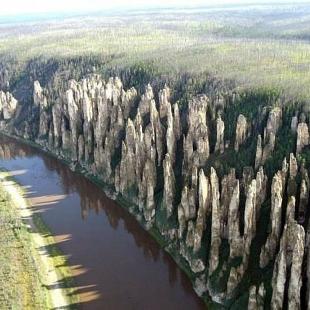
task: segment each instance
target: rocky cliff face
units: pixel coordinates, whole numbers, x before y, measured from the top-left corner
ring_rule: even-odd
[[[52,96],[50,90],[41,86],[38,81],[34,81],[32,105],[25,110],[25,117],[16,125],[14,121],[18,115],[19,105],[11,94],[0,92],[0,113],[2,130],[35,141],[45,149],[70,162],[72,169],[81,169],[97,177],[118,197],[126,200],[131,205],[129,209],[146,228],[158,231],[170,252],[191,272],[200,294],[204,296],[209,295],[216,301],[228,307],[242,294],[246,295],[248,309],[262,309],[271,302],[271,308],[280,309],[285,306],[297,310],[310,299],[304,300],[300,293],[302,285],[309,290],[309,249],[305,234],[308,235],[310,181],[306,157],[309,151],[309,116],[300,113],[297,107],[294,115],[286,116],[288,112],[276,102],[270,106],[261,109],[255,119],[245,112],[239,113],[232,120],[228,118],[231,106],[240,99],[234,92],[222,97],[202,95],[193,96],[184,106],[171,101],[171,91],[167,85],[156,93],[149,83],[141,95],[135,88],[125,89],[119,78],[111,78],[106,81],[98,75],[90,75],[79,81],[65,81],[67,86]],[[293,148],[286,152],[278,153],[282,131],[286,129],[289,116],[289,133]],[[275,158],[277,170],[272,169]],[[273,154],[282,154],[278,160]]]
[[[13,96],[13,95],[8,92],[4,93],[3,91],[0,91],[0,111],[1,119],[3,119],[5,121],[11,120],[15,115],[18,107],[18,103],[17,101]]]

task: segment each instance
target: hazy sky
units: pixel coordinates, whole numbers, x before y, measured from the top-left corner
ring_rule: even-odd
[[[252,3],[285,2],[297,2],[293,0],[274,0],[270,1],[264,0],[126,0],[54,0],[1,0],[0,15],[25,14],[47,12],[62,12],[91,11],[118,8],[125,6],[128,7],[130,6],[134,8],[137,7],[156,6],[160,6],[179,5],[177,6],[199,5],[203,4],[208,5],[235,3]],[[310,2],[310,0],[296,0],[299,2]]]

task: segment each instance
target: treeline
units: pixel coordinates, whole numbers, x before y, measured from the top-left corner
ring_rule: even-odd
[[[122,81],[125,90],[135,86],[138,92],[137,99],[144,93],[146,84],[150,83],[153,88],[156,102],[159,102],[158,93],[167,84],[171,91],[170,98],[173,103],[178,102],[182,119],[186,118],[187,106],[190,99],[199,94],[206,94],[210,99],[212,104],[223,101],[225,105],[215,105],[209,118],[215,119],[217,115],[221,114],[226,125],[225,130],[225,139],[231,141],[234,137],[238,115],[242,114],[253,123],[253,139],[249,139],[238,153],[232,152],[223,158],[216,157],[214,161],[209,160],[210,167],[216,161],[219,169],[224,175],[231,167],[235,167],[237,172],[242,170],[243,166],[252,166],[257,142],[254,133],[262,131],[267,121],[266,109],[270,110],[274,105],[279,105],[284,109],[283,118],[284,125],[278,133],[276,142],[278,146],[272,157],[266,163],[266,169],[269,176],[273,175],[280,166],[284,157],[294,150],[295,139],[289,129],[292,117],[299,111],[309,117],[309,104],[287,96],[282,90],[272,87],[262,87],[254,89],[242,89],[235,81],[216,78],[207,72],[195,74],[186,72],[179,74],[172,72],[168,74],[163,74],[154,61],[138,62],[133,65],[120,67],[112,65],[114,56],[106,56],[90,55],[77,57],[49,58],[41,57],[32,59],[25,63],[20,63],[15,58],[0,57],[0,89],[11,92],[25,107],[32,102],[33,90],[33,84],[35,80],[39,80],[41,85],[47,90],[51,101],[56,101],[60,94],[66,90],[70,79],[80,80],[90,74],[100,74],[106,80],[112,76],[118,76]],[[300,156],[305,165],[310,165],[310,151],[306,148]],[[210,143],[213,149],[215,142],[212,134]],[[210,131],[215,131],[212,127],[214,122],[210,122]],[[231,105],[232,97],[237,98]]]

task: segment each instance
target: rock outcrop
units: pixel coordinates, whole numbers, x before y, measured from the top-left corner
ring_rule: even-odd
[[[34,105],[41,108],[42,109],[46,108],[48,105],[47,98],[44,93],[44,91],[41,86],[38,80],[34,82],[33,100]]]
[[[257,142],[256,152],[255,161],[255,169],[259,169],[257,168],[261,165],[262,161],[263,152],[262,145],[262,139],[261,135],[258,135]]]
[[[308,289],[310,272],[309,239],[306,243],[304,230],[309,224],[309,208],[310,190],[308,148],[310,143],[309,132],[309,116],[296,107],[293,113],[277,101],[259,102],[257,109],[251,106],[256,115],[255,119],[245,110],[232,105],[243,96],[229,92],[221,94],[215,92],[208,95],[194,95],[187,101],[172,102],[176,93],[166,85],[156,94],[150,83],[142,93],[131,86],[126,90],[119,77],[111,78],[105,81],[100,75],[91,74],[78,81],[61,81],[59,89],[53,90],[46,81],[43,88],[38,81],[34,82],[31,104],[18,103],[10,93],[0,92],[0,125],[1,130],[33,141],[71,164],[72,169],[79,169],[97,178],[120,201],[126,201],[129,210],[145,228],[155,232],[162,239],[166,249],[190,272],[199,294],[208,293],[215,301],[231,306],[237,296],[243,307],[250,309],[262,309],[267,306],[267,296],[272,295],[271,307],[276,310],[285,307],[298,310],[305,301],[300,293],[302,284]],[[283,140],[283,133],[289,135],[289,142],[296,138],[296,150],[292,150],[291,143],[284,147],[276,144]],[[253,265],[257,268],[256,272],[265,274],[259,281],[251,278]],[[235,108],[231,124],[227,115]],[[265,268],[273,268],[273,275],[265,273]],[[0,154],[7,156],[5,147],[0,147]],[[151,82],[156,87],[161,84]],[[253,144],[257,143],[255,152]],[[273,290],[269,291],[270,283]]]
[[[258,136],[255,163],[255,167],[256,169],[261,165],[265,163],[267,159],[271,157],[273,152],[275,148],[276,136],[282,122],[282,110],[278,107],[274,107],[270,112],[268,117],[267,124],[264,130],[263,140],[261,135]]]
[[[304,147],[309,145],[310,143],[309,131],[308,126],[306,123],[299,123],[297,129],[297,136],[296,153],[298,154],[302,151]]]
[[[243,244],[242,239],[240,234],[239,219],[239,212],[240,194],[240,190],[239,181],[237,181],[233,193],[229,206],[228,225],[228,238],[230,246],[230,257],[233,258],[235,257],[242,256],[242,249],[243,251],[242,244]]]
[[[264,301],[266,293],[263,282],[258,288],[255,286],[251,286],[249,292],[248,310],[263,310],[264,308]]]
[[[278,244],[280,236],[281,225],[282,211],[282,198],[284,187],[282,180],[282,176],[280,171],[274,177],[272,182],[271,191],[271,213],[270,217],[271,225],[271,232],[268,237],[266,242],[262,249],[260,256],[260,267],[263,268],[268,264],[270,260],[272,260],[275,254],[276,248]]]
[[[247,136],[247,120],[245,116],[241,114],[240,114],[237,121],[236,131],[235,142],[235,147],[234,145],[235,151],[238,151],[240,146],[241,145],[242,145],[245,140]]]
[[[289,309],[300,309],[300,300],[301,278],[301,270],[304,252],[305,233],[303,227],[298,224],[293,220],[285,226],[280,245],[280,249],[276,259],[273,272],[272,285],[273,290],[271,304],[271,309],[282,309],[283,307],[286,282],[288,281],[287,272],[290,267],[290,275],[288,289],[288,305]]]
[[[211,167],[210,183],[211,187],[212,207],[212,211],[211,242],[211,246],[209,258],[209,271],[211,275],[214,272],[218,266],[219,260],[219,250],[221,242],[221,237],[220,239],[221,234],[220,217],[220,200],[219,185],[219,181],[215,170]]]
[[[174,203],[175,187],[175,180],[174,173],[171,160],[169,154],[166,154],[165,159],[163,164],[164,174],[164,190],[163,203],[167,213],[167,217],[171,216],[173,212]]]
[[[194,243],[193,248],[194,252],[197,252],[201,247],[201,242],[204,230],[205,230],[206,226],[206,217],[209,212],[211,197],[211,190],[208,178],[205,175],[203,170],[201,169],[199,173],[199,185],[198,194],[199,208],[197,214],[194,237]]]
[[[14,117],[18,106],[18,102],[17,101],[13,96],[12,94],[8,92],[4,93],[3,91],[0,91],[0,119],[7,121],[13,118]]]
[[[219,116],[216,123],[216,133],[217,135],[215,148],[215,152],[218,152],[223,153],[224,151],[224,135],[225,125],[221,118],[221,116]]]

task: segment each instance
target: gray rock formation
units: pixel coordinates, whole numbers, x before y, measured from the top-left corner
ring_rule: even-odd
[[[282,121],[282,112],[281,108],[277,107],[274,107],[270,112],[268,118],[266,127],[264,131],[263,153],[262,154],[261,164],[264,164],[268,158],[270,158],[275,147],[275,142],[277,133],[281,125]]]
[[[263,282],[258,288],[255,286],[254,285],[250,287],[249,292],[248,310],[263,310],[264,308],[264,301],[266,292],[265,290]]]
[[[201,123],[196,129],[194,135],[194,142],[196,145],[197,149],[194,153],[194,163],[195,161],[195,156],[197,156],[197,165],[201,167],[205,165],[209,156],[210,152],[209,141],[208,132],[208,128],[204,125]]]
[[[33,99],[34,105],[39,107],[42,109],[46,108],[48,106],[47,97],[45,96],[44,91],[41,86],[39,82],[40,81],[35,81],[34,84]]]
[[[135,100],[138,94],[137,93],[136,89],[133,87],[126,91],[123,89],[122,88],[121,97],[121,105],[123,112],[124,117],[126,120],[129,116],[130,111],[134,108]]]
[[[241,237],[239,225],[239,210],[240,194],[239,181],[237,181],[235,186],[231,200],[229,205],[228,226],[228,238],[230,246],[230,257],[232,258],[240,256],[242,256],[243,245],[243,241]]]
[[[243,166],[242,178],[242,182],[241,184],[244,190],[244,191],[246,195],[251,184],[254,177],[254,172],[252,167],[248,166],[244,167]]]
[[[175,180],[174,173],[171,160],[169,154],[167,153],[164,160],[163,164],[164,174],[164,188],[163,201],[164,207],[166,210],[168,219],[172,214],[173,212],[174,197],[175,193]]]
[[[294,133],[298,132],[297,131],[298,122],[298,118],[299,117],[296,116],[292,117],[291,124],[291,131]]]
[[[256,229],[256,188],[257,188],[256,184],[256,180],[252,180],[251,184],[247,192],[247,196],[246,200],[244,216],[244,235],[243,240],[244,246],[243,259],[243,263],[246,267],[247,266],[251,243],[254,237],[255,237]]]
[[[170,97],[170,89],[165,85],[164,89],[162,89],[159,93],[159,110],[160,118],[164,118],[167,117],[168,109],[170,105],[170,101],[169,103]]]
[[[267,194],[267,185],[268,179],[264,172],[264,171],[263,167],[260,167],[258,173],[257,171],[256,180],[256,220],[258,220],[259,219],[261,206],[265,201]]]
[[[262,139],[261,135],[258,135],[257,142],[256,154],[255,161],[255,169],[258,169],[259,167],[262,163],[263,150],[262,147]]]
[[[286,114],[282,125],[282,115],[288,111],[277,107],[270,109],[270,104],[279,104],[275,102],[262,103],[259,107],[256,119],[240,114],[235,127],[234,149],[238,152],[247,139],[257,139],[256,155],[250,147],[250,154],[230,152],[231,141],[224,141],[225,125],[232,129],[222,119],[237,95],[229,92],[195,96],[186,105],[170,102],[170,89],[166,86],[159,91],[158,102],[151,86],[147,86],[142,96],[133,88],[125,90],[119,78],[111,78],[105,82],[99,75],[91,74],[79,81],[61,81],[59,89],[42,88],[38,81],[34,82],[33,103],[29,107],[17,104],[9,93],[0,92],[0,128],[16,130],[17,134],[40,144],[62,158],[71,162],[73,168],[78,167],[99,179],[120,198],[125,199],[130,205],[130,210],[147,229],[154,228],[160,232],[167,245],[166,250],[178,254],[175,258],[187,261],[200,294],[207,292],[219,303],[235,298],[241,283],[246,285],[249,290],[248,309],[263,309],[265,296],[264,283],[247,282],[250,265],[250,249],[254,247],[256,227],[271,208],[267,240],[260,251],[260,267],[270,266],[276,260],[274,267],[272,307],[276,309],[286,306],[296,310],[300,307],[301,266],[303,259],[304,237],[302,227],[295,222],[295,213],[298,223],[307,224],[310,185],[307,158],[299,155],[309,144],[309,115],[297,109],[290,125]],[[290,153],[289,163],[284,159],[282,169],[274,176],[271,188],[267,178],[276,165],[281,165],[278,158],[284,151],[277,144],[280,126],[288,126],[297,139],[297,154]],[[27,114],[29,118],[22,121],[19,128],[14,128],[15,115]],[[225,248],[229,244],[229,258],[221,263],[221,245]],[[221,287],[223,280],[227,281],[226,291]],[[214,145],[215,154],[210,154],[210,145]],[[275,154],[275,164],[271,161],[265,162]],[[287,205],[282,211],[282,198]],[[212,167],[210,176],[204,173]],[[234,157],[241,161],[234,165]],[[262,131],[266,118],[267,126]],[[288,305],[282,304],[288,298]]]
[[[174,133],[176,140],[179,140],[181,136],[182,132],[182,126],[180,118],[180,114],[179,107],[177,103],[176,102],[173,106],[173,110],[174,120],[173,125],[174,123]]]
[[[261,251],[260,258],[260,267],[263,268],[268,264],[270,260],[272,260],[275,254],[276,248],[280,238],[281,223],[282,211],[282,200],[283,188],[282,177],[279,171],[274,177],[272,182],[271,193],[271,213],[270,217],[271,225],[271,232],[268,237],[266,242]]]
[[[197,252],[201,247],[201,241],[203,233],[205,229],[206,223],[206,217],[209,211],[211,196],[209,180],[206,177],[203,170],[201,169],[199,173],[199,195],[198,193],[199,201],[199,208],[198,210],[196,222],[194,236],[194,244],[193,248],[194,252]]]
[[[50,118],[47,112],[46,111],[42,111],[40,115],[39,126],[39,132],[38,137],[40,138],[44,137],[45,139],[49,132],[49,128]]]
[[[171,106],[169,103],[167,110],[167,128],[166,137],[167,151],[173,163],[175,160],[176,144],[176,140],[174,126],[174,121],[172,112],[171,107]]]
[[[280,127],[282,120],[282,111],[280,107],[275,107],[270,111],[265,130],[264,137],[268,137],[269,134],[272,133],[276,134],[278,131]]]
[[[150,84],[148,84],[145,90],[145,94],[143,96],[142,94],[141,100],[139,106],[139,110],[142,117],[151,111],[149,111],[151,101],[154,100],[154,95],[153,90]]]
[[[235,147],[234,145],[235,151],[238,151],[240,146],[241,145],[243,144],[247,137],[247,132],[248,128],[247,121],[246,117],[244,115],[240,114],[237,121],[236,129],[235,142]]]
[[[211,187],[212,207],[212,213],[211,236],[211,246],[209,258],[209,273],[211,274],[217,269],[219,261],[219,249],[221,244],[221,240],[220,211],[220,200],[219,185],[219,181],[215,170],[211,167],[210,183]]]
[[[156,167],[154,161],[150,159],[147,159],[145,166],[143,170],[143,174],[141,183],[139,185],[139,205],[140,207],[143,211],[144,217],[146,221],[152,223],[154,219],[155,213],[155,209],[154,192],[156,184]]]
[[[305,123],[299,123],[297,129],[297,139],[296,150],[296,154],[302,153],[301,152],[305,146],[308,146],[310,142],[309,132],[308,125]]]
[[[195,130],[200,124],[207,125],[206,120],[206,115],[208,107],[209,100],[208,99],[204,94],[203,96],[199,96],[194,98],[189,102],[188,109],[188,131],[191,135],[192,134],[196,131]]]
[[[298,171],[298,164],[296,158],[293,153],[290,153],[289,168],[289,178],[292,179],[296,178]]]
[[[302,179],[300,189],[299,205],[298,210],[298,223],[302,224],[303,223],[305,222],[306,214],[308,207],[309,199],[310,187],[310,183],[309,178],[306,174],[306,177]]]
[[[242,263],[237,267],[232,267],[230,271],[229,277],[227,283],[227,295],[230,297],[240,282],[248,266],[248,262],[250,253],[250,249],[252,241],[255,236],[256,230],[256,190],[257,186],[254,178],[251,183],[247,191],[245,206],[244,219],[244,233],[242,239]],[[231,251],[232,257],[239,255],[241,250],[237,246],[234,248],[231,247],[232,253]]]
[[[216,133],[217,135],[215,148],[215,152],[218,152],[223,153],[224,151],[224,135],[225,125],[221,118],[221,116],[219,116],[216,123]]]
[[[295,207],[296,201],[294,196],[291,196],[288,200],[286,212],[285,222],[288,223],[294,221],[295,217]]]
[[[290,266],[290,276],[288,294],[288,309],[300,309],[300,301],[301,277],[301,270],[304,252],[305,233],[303,227],[296,223],[296,221],[293,221],[285,225],[285,226],[280,245],[280,249],[276,259],[273,272],[272,285],[273,290],[271,304],[271,309],[282,309],[283,307],[285,286],[287,281],[287,271]]]
[[[182,191],[182,196],[181,201],[178,207],[178,225],[179,223],[178,235],[179,239],[182,239],[183,234],[186,228],[186,224],[190,217],[189,214],[189,193],[187,185],[186,187],[185,185]]]
[[[221,196],[220,202],[221,208],[220,206],[221,212],[220,216],[221,228],[221,238],[226,239],[228,239],[228,224],[229,208],[231,200],[232,199],[235,188],[237,181],[235,171],[235,169],[231,169],[228,175],[224,175],[221,182],[221,193],[220,198]]]
[[[53,105],[52,110],[52,115],[54,134],[54,145],[57,149],[60,145],[60,139],[62,135],[61,132],[62,114],[62,108],[60,104],[58,103],[57,103]]]
[[[122,156],[119,168],[120,192],[121,194],[126,195],[130,195],[130,192],[134,190],[135,183],[136,179],[135,170],[135,160],[136,160],[132,146],[133,145],[128,145],[127,146],[125,142],[123,142],[122,147]]]
[[[0,115],[3,120],[9,120],[15,116],[15,113],[17,109],[18,104],[17,100],[13,97],[13,95],[9,93],[10,92],[5,93],[2,91],[0,91]]]

